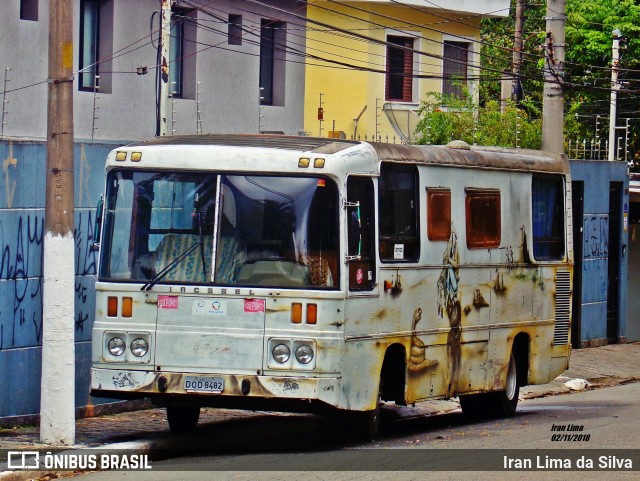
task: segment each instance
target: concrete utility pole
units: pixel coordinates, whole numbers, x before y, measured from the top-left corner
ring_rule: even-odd
[[[617,155],[616,129],[617,111],[617,94],[620,87],[618,80],[620,53],[620,43],[622,36],[620,29],[615,29],[612,33],[613,39],[612,54],[610,108],[609,138],[608,145],[608,161],[612,161],[616,159]]]
[[[160,46],[161,52],[160,59],[160,67],[161,71],[160,76],[159,124],[159,135],[162,136],[168,135],[169,129],[168,117],[170,112],[170,77],[169,73],[170,67],[169,61],[170,51],[170,37],[171,15],[171,0],[162,0],[161,9],[161,39]]]
[[[564,130],[564,119],[563,84],[565,49],[565,25],[566,19],[565,8],[566,0],[547,0],[546,20],[547,40],[545,52],[543,114],[542,137],[542,150],[559,153],[563,152]]]
[[[71,445],[75,443],[75,361],[74,338],[74,283],[75,279],[74,258],[74,222],[73,87],[73,0],[49,0],[49,45],[46,180],[44,256],[42,359],[40,427],[40,438],[43,443],[54,445]]]

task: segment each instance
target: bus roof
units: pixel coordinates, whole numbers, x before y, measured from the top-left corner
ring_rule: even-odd
[[[333,154],[360,143],[356,141],[300,136],[292,136],[265,134],[202,134],[200,135],[175,135],[158,137],[129,145],[129,147],[162,145],[210,145],[240,147],[250,147],[280,149],[321,154]]]
[[[432,165],[441,165],[474,168],[480,168],[504,170],[513,170],[556,173],[569,173],[569,166],[565,154],[556,154],[540,151],[520,149],[513,149],[498,147],[470,146],[464,142],[455,141],[445,146],[423,145],[412,145],[377,143],[370,143],[381,161],[408,162]]]
[[[254,148],[270,150],[286,150],[295,155],[326,155],[339,154],[344,150],[359,146],[369,152],[368,161],[373,172],[378,170],[380,161],[387,161],[428,165],[518,171],[557,173],[569,173],[569,166],[565,154],[555,154],[541,151],[495,147],[469,146],[466,142],[455,141],[445,146],[393,144],[378,142],[357,141],[301,136],[293,136],[266,134],[202,134],[198,135],[176,135],[159,137],[126,145],[125,149],[167,146],[181,149],[190,146],[204,148],[208,146],[223,147]]]

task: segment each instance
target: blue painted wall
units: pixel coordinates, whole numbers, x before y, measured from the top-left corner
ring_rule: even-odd
[[[607,334],[608,267],[609,257],[609,189],[612,182],[622,182],[623,197],[620,209],[621,213],[628,212],[629,199],[628,190],[628,168],[626,162],[585,161],[571,160],[571,180],[584,182],[584,214],[582,219],[574,219],[574,222],[582,222],[583,230],[582,287],[581,312],[581,341],[587,345],[594,341],[606,342]],[[628,244],[628,232],[621,218],[620,237],[620,278],[618,288],[619,308],[619,338],[625,338],[627,330],[627,297],[628,259],[622,252],[622,246]]]
[[[44,142],[1,141],[0,146],[0,251],[0,382],[0,417],[37,414],[39,410],[40,392],[42,316],[42,262],[44,223],[46,146]],[[90,339],[95,307],[95,282],[97,253],[90,249],[93,239],[95,208],[104,186],[104,164],[107,153],[114,148],[115,144],[76,144],[74,149],[75,169],[75,318],[69,320],[75,327],[76,376],[76,407],[88,405],[89,374],[91,351]]]

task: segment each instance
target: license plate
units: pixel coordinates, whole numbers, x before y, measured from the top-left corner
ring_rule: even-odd
[[[224,379],[216,377],[206,377],[186,376],[184,379],[184,390],[192,392],[200,392],[219,393],[223,391],[224,387]]]

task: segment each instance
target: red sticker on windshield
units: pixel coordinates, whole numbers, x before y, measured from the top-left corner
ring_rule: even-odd
[[[244,311],[250,313],[265,312],[265,299],[244,299]]]

